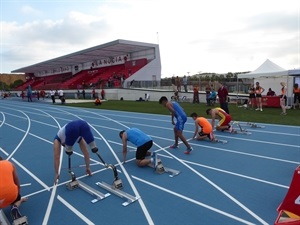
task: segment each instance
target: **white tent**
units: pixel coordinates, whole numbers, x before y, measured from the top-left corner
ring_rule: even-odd
[[[279,66],[268,59],[267,59],[262,65],[255,70],[249,73],[243,74],[239,74],[237,78],[242,79],[246,78],[249,79],[253,79],[253,82],[259,82],[261,86],[265,89],[264,95],[266,95],[270,87],[274,92],[275,90],[276,95],[280,95],[281,93],[281,87],[280,82],[284,82],[286,83],[288,88],[287,93],[287,97],[292,97],[293,93],[293,79],[289,79],[293,72],[291,70],[287,70]],[[294,73],[293,76],[295,76]]]
[[[238,78],[242,79],[245,78],[249,78],[268,77],[276,77],[285,76],[289,75],[289,71],[279,66],[268,59],[262,64],[262,65],[255,70],[249,73],[244,74],[240,74],[239,73]]]

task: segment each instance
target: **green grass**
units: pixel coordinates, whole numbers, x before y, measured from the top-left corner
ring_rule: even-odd
[[[275,124],[290,125],[300,126],[300,109],[292,110],[294,109],[287,110],[288,115],[284,116],[280,116],[281,110],[280,108],[264,108],[263,112],[252,110],[247,110],[242,108],[238,108],[235,104],[229,104],[229,109],[233,120],[238,121],[265,123]],[[109,100],[104,102],[101,106],[95,106],[94,103],[84,103],[68,104],[69,106],[89,108],[99,109],[116,110],[124,111],[145,113],[158,114],[169,115],[168,110],[162,106],[157,102],[148,102],[126,101]],[[179,103],[183,107],[188,117],[192,112],[196,112],[199,115],[207,118],[211,118],[204,113],[208,107],[203,103],[198,104],[184,103]],[[219,105],[215,105],[216,108]]]

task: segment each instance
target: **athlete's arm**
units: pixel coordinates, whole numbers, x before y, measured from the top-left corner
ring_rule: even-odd
[[[174,119],[175,111],[171,102],[167,102],[169,103],[166,103],[166,106],[171,113],[171,119],[173,126],[175,124]]]
[[[55,174],[55,178],[54,182],[56,185],[58,178],[59,180],[59,173],[58,169],[59,171],[60,157],[61,149],[61,145],[57,139],[55,139],[53,144],[54,148],[54,164]]]
[[[123,149],[122,153],[123,151],[123,162],[125,163],[126,162],[127,148],[127,135],[125,131],[122,136]]]
[[[194,139],[196,136],[198,132],[199,127],[197,121],[195,121],[195,131],[192,139]]]
[[[211,120],[212,129],[214,129],[215,121],[216,113],[214,109],[212,111],[211,109],[212,122]]]

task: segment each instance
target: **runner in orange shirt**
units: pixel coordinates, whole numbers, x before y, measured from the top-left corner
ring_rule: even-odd
[[[0,208],[4,208],[10,205],[12,205],[11,212],[13,219],[15,219],[21,217],[19,210],[20,204],[28,199],[26,198],[21,198],[20,191],[20,185],[17,173],[14,165],[10,162],[6,160],[2,160],[1,156],[0,158]]]
[[[212,141],[216,140],[215,139],[213,132],[212,126],[211,124],[206,118],[202,117],[198,117],[197,113],[194,112],[190,115],[195,122],[195,130],[194,134],[192,138],[195,139],[195,138],[198,140],[203,140],[207,138]],[[199,127],[201,127],[201,129],[199,132]],[[197,135],[197,139],[196,137]]]

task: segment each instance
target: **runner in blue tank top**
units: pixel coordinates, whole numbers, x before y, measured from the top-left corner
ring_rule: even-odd
[[[192,148],[186,140],[186,139],[183,135],[183,131],[185,122],[187,121],[187,117],[186,114],[180,105],[176,102],[172,102],[168,101],[167,97],[163,96],[162,96],[159,101],[159,103],[168,109],[171,113],[172,124],[175,125],[174,128],[174,135],[175,141],[174,145],[170,146],[170,148],[178,148],[178,138],[180,138],[182,142],[186,145],[187,149],[184,153],[187,154],[191,154],[189,153],[193,150]],[[174,116],[176,119],[176,125],[174,121],[174,120]]]
[[[152,155],[152,158],[148,159],[144,157],[149,156],[152,154],[148,150],[152,147],[153,143],[152,138],[140,130],[136,128],[129,128],[129,129],[121,131],[119,135],[122,140],[123,146],[123,160],[124,164],[126,162],[127,148],[127,141],[128,141],[137,146],[136,155],[136,161],[137,165],[141,167],[146,166],[151,163],[153,163],[155,167],[156,165],[156,156],[155,151]]]

